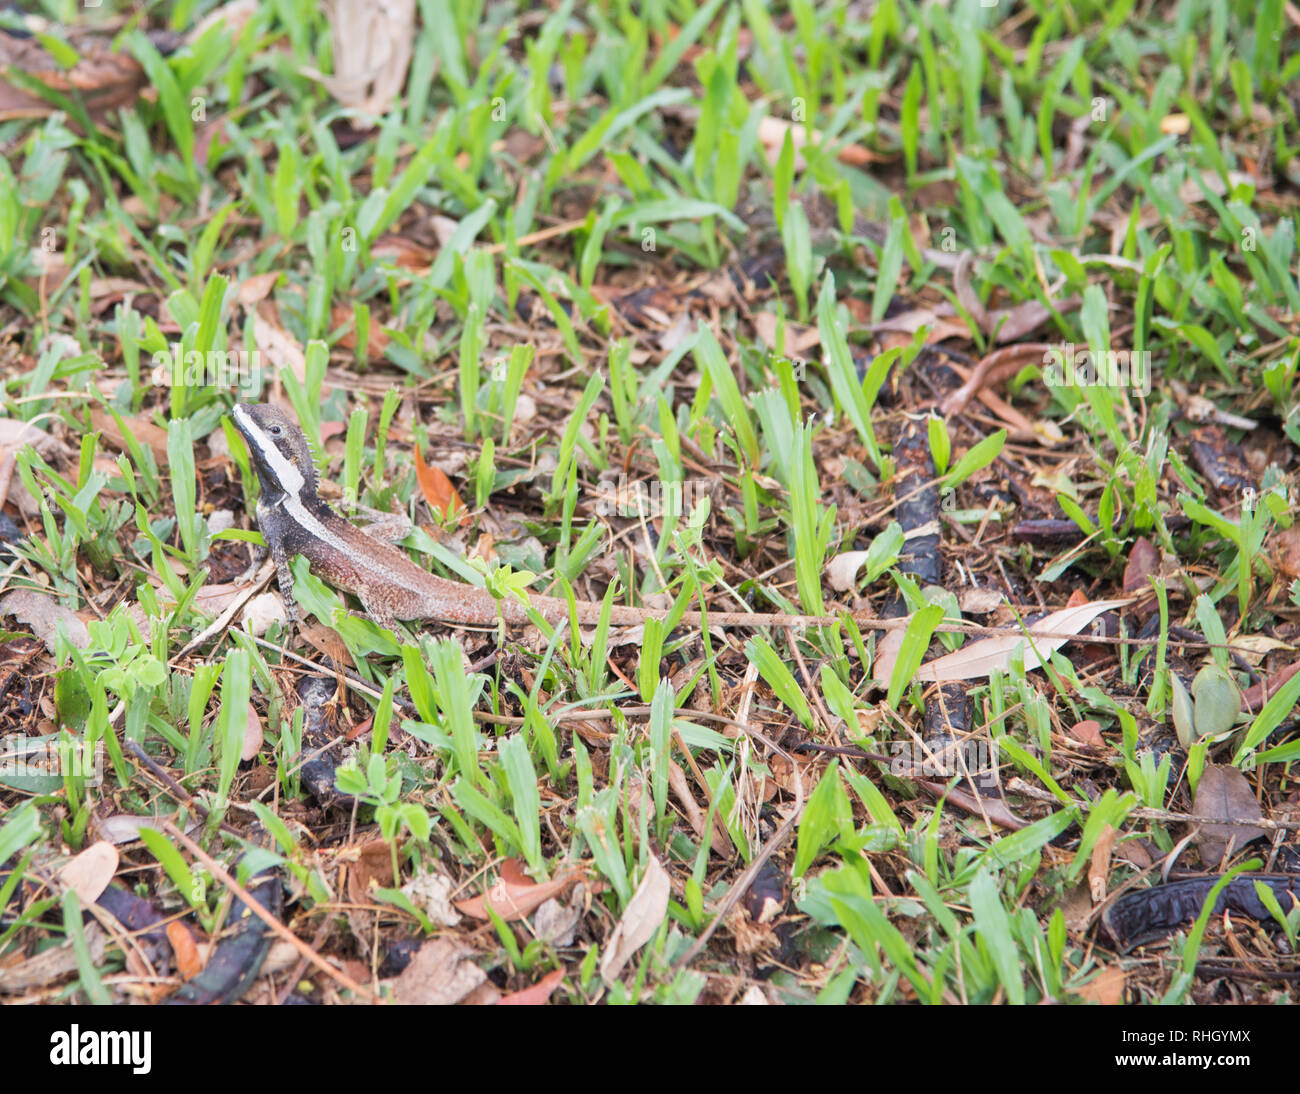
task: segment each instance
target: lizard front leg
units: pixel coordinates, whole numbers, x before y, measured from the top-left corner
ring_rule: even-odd
[[[289,622],[298,623],[298,609],[293,593],[293,575],[290,566],[290,553],[286,543],[286,531],[282,517],[276,507],[259,503],[257,509],[258,523],[274,563],[278,582]]]

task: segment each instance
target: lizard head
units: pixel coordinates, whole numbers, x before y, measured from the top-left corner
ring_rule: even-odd
[[[306,497],[314,496],[317,489],[317,474],[310,447],[300,426],[289,414],[274,405],[238,403],[232,409],[232,419],[247,443],[264,494],[271,500],[287,495]]]

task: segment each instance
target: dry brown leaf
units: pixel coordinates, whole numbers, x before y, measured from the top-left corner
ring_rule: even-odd
[[[241,749],[241,761],[246,762],[251,761],[259,754],[264,742],[264,732],[261,719],[251,700],[247,708],[246,727]]]
[[[115,874],[119,863],[119,853],[109,841],[101,839],[81,852],[59,869],[58,876],[61,882],[76,893],[83,906],[94,903],[105,890]]]
[[[515,859],[503,862],[501,875],[486,894],[457,902],[455,906],[462,913],[478,920],[489,920],[487,909],[489,905],[496,914],[508,921],[524,919],[548,899],[562,894],[569,885],[584,876],[583,870],[575,869],[548,882],[536,883],[523,872],[521,864]]]
[[[1160,553],[1146,537],[1139,537],[1132,547],[1123,575],[1123,591],[1130,594],[1147,591],[1150,587],[1147,578],[1160,572]]]
[[[1106,897],[1112,851],[1119,831],[1107,824],[1093,846],[1088,873],[1090,894],[1094,903],[1101,903]]]
[[[192,934],[186,925],[176,919],[167,924],[165,932],[176,959],[177,968],[182,979],[187,981],[198,975],[202,970],[204,964]]]
[[[305,382],[305,354],[297,340],[283,328],[273,316],[276,310],[264,304],[254,312],[253,319],[255,343],[274,369],[288,368],[300,382]]]
[[[237,300],[244,309],[251,309],[263,301],[269,294],[282,275],[282,271],[277,270],[252,275],[240,282],[237,291]]]
[[[327,0],[326,6],[332,31],[334,75],[325,75],[306,67],[303,73],[320,81],[342,105],[373,115],[386,114],[393,105],[404,84],[411,58],[415,33],[415,0]],[[371,122],[354,117],[353,128],[368,128]]]
[[[353,904],[368,904],[371,900],[371,883],[380,888],[389,888],[394,882],[392,849],[385,839],[372,839],[351,850],[348,857],[356,856],[349,867],[347,877],[347,890],[349,898]]]
[[[646,872],[630,900],[622,918],[607,942],[600,968],[601,977],[611,986],[634,953],[654,936],[667,912],[671,886],[669,877],[657,859],[650,855]]]
[[[1077,990],[1077,995],[1090,1002],[1101,1005],[1118,1005],[1124,1003],[1125,973],[1119,965],[1105,966],[1097,976]]]
[[[846,592],[855,588],[858,572],[869,556],[869,550],[844,552],[832,558],[826,567],[826,577],[833,590],[840,592]]]
[[[791,135],[792,144],[796,154],[794,164],[796,170],[804,169],[804,160],[798,151],[808,143],[810,131],[816,145],[821,145],[825,139],[815,130],[810,130],[803,124],[768,115],[760,120],[757,131],[758,138],[764,149],[770,164],[774,166],[779,158],[787,132]],[[848,145],[838,150],[837,158],[848,165],[860,167],[873,162],[881,162],[887,159],[859,145]]]
[[[331,312],[331,323],[336,328],[348,325],[335,343],[342,349],[355,350],[357,346],[357,334],[353,310],[343,305],[335,305]],[[367,338],[366,354],[369,359],[376,360],[382,357],[391,338],[378,322],[370,322]]]
[[[1105,741],[1100,732],[1100,723],[1091,719],[1086,719],[1075,724],[1069,735],[1073,738],[1087,745],[1098,747],[1105,747]]]
[[[486,974],[473,963],[473,951],[455,941],[444,937],[425,942],[402,973],[392,981],[394,1002],[403,1005],[453,1005],[459,1003],[486,980]]]
[[[872,679],[880,687],[888,688],[899,655],[901,651],[905,631],[901,629],[888,630],[876,645],[876,657],[872,665]]]
[[[1018,647],[1023,649],[1024,669],[1028,671],[1039,666],[1046,657],[1066,643],[1070,639],[1037,637],[1031,648],[1029,639],[1021,635],[988,638],[969,643],[954,652],[922,665],[917,674],[918,681],[943,682],[985,678],[995,667],[1004,672],[1009,671],[1012,655]],[[1065,608],[1049,614],[1028,628],[1029,636],[1057,633],[1079,634],[1096,618],[1107,611],[1114,610],[1129,603],[1128,599],[1098,601]]]
[[[1239,769],[1230,766],[1210,764],[1205,767],[1198,783],[1191,811],[1196,816],[1248,821],[1262,819],[1262,811],[1246,777]],[[1230,842],[1234,850],[1239,850],[1249,841],[1267,835],[1264,829],[1250,826],[1206,823],[1201,826],[1198,842],[1203,862],[1211,869],[1218,867],[1226,855]]]
[[[354,663],[338,631],[319,623],[309,623],[305,624],[300,621],[298,627],[299,634],[321,653],[331,658],[336,665],[352,666]]]
[[[30,627],[34,635],[44,643],[51,653],[55,652],[55,640],[58,624],[62,621],[69,641],[79,649],[86,649],[90,643],[90,636],[86,625],[77,614],[62,606],[50,595],[30,589],[20,589],[10,592],[0,599],[0,616],[12,615],[21,623]]]
[[[544,1005],[558,986],[563,982],[566,972],[563,967],[549,973],[538,982],[530,987],[502,997],[497,1001],[497,1005]]]
[[[448,477],[438,466],[425,463],[418,446],[414,450],[414,460],[417,477],[423,494],[430,507],[444,519],[459,516],[459,525],[464,526],[470,522],[467,509]]]
[[[122,415],[123,424],[136,441],[150,449],[159,467],[165,467],[168,461],[167,448],[168,435],[166,430],[141,417]],[[127,452],[127,446],[122,433],[113,417],[105,411],[96,409],[91,411],[91,424],[93,429],[101,433],[105,441],[118,451]]]
[[[62,944],[45,950],[30,958],[8,967],[0,967],[0,992],[19,993],[35,988],[47,989],[67,975],[76,972],[79,963],[71,939]],[[103,960],[108,942],[108,935],[95,921],[84,924],[84,935],[93,965],[99,966]]]
[[[159,832],[163,831],[166,818],[145,817],[128,814],[116,814],[97,821],[96,830],[101,839],[117,845],[133,842],[139,839],[139,830],[146,827]]]

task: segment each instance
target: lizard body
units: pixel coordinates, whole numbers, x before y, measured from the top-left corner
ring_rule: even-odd
[[[269,404],[236,404],[231,415],[246,442],[262,487],[255,516],[274,561],[278,579],[291,619],[296,617],[289,563],[294,554],[305,555],[312,571],[334,587],[356,594],[369,618],[391,630],[397,620],[427,620],[466,625],[525,624],[530,620],[525,605],[510,597],[498,601],[485,589],[438,577],[416,565],[403,551],[370,535],[337,514],[318,494],[318,481],[311,450],[300,427],[287,413]],[[686,612],[680,622],[694,626],[786,626],[831,624],[836,617],[740,612]],[[569,602],[565,599],[529,593],[529,605],[553,625],[569,619]],[[612,605],[610,619],[616,625],[637,625],[669,614],[664,610]],[[578,623],[595,626],[604,607],[599,602],[576,601]]]

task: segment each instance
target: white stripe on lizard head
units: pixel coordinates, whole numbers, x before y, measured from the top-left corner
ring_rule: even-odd
[[[297,497],[305,484],[305,480],[302,473],[291,460],[283,454],[263,428],[258,424],[241,404],[236,404],[233,409],[233,413],[251,443],[255,445],[260,455],[272,471],[278,483],[289,496]]]

